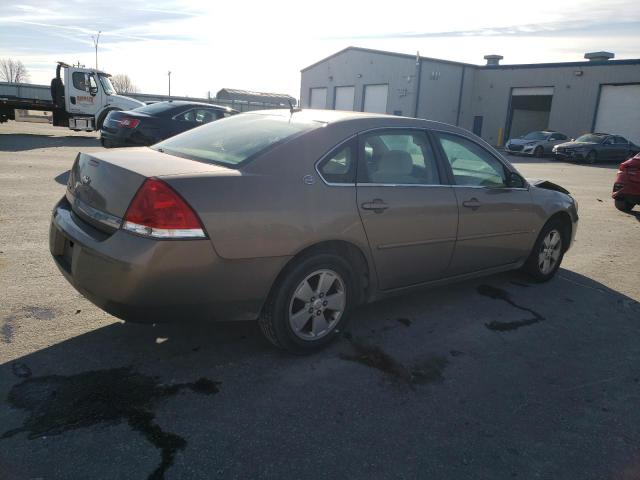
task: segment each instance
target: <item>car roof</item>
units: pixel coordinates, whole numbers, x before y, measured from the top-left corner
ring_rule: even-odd
[[[290,117],[293,121],[304,122],[317,122],[327,124],[334,124],[357,121],[368,120],[384,120],[392,124],[396,123],[405,125],[412,124],[415,126],[419,125],[424,128],[437,128],[445,126],[449,129],[459,130],[467,133],[465,130],[446,123],[418,118],[376,113],[332,110],[308,109],[294,109],[293,112],[289,109],[272,109],[246,112],[242,114],[253,114],[286,117]]]
[[[233,110],[232,108],[215,104],[201,102],[177,100],[167,100],[169,101],[155,102],[155,104],[163,103],[170,104],[176,107],[187,106],[198,106],[214,108],[214,109]]]

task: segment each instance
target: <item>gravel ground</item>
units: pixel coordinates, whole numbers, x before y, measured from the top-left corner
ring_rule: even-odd
[[[545,178],[565,186],[579,201],[581,219],[576,241],[555,280],[539,286],[517,273],[504,274],[399,297],[360,308],[352,319],[349,334],[318,355],[300,358],[276,351],[262,339],[254,322],[209,324],[188,322],[156,326],[126,325],[88,303],[65,281],[49,257],[47,237],[51,207],[63,193],[68,171],[78,151],[101,151],[96,134],[75,133],[43,124],[0,124],[0,478],[86,479],[141,478],[263,478],[630,479],[640,478],[640,408],[640,213],[624,214],[616,210],[609,196],[617,165],[584,166],[539,159],[511,159],[527,178]],[[489,328],[492,322],[531,320],[527,326],[504,332]]]

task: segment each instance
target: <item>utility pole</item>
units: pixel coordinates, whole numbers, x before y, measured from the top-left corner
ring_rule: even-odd
[[[168,71],[168,95],[170,98],[171,94],[171,71]]]
[[[92,35],[92,39],[94,44],[95,52],[95,69],[98,70],[98,47],[101,31],[99,31],[97,35],[93,36]]]

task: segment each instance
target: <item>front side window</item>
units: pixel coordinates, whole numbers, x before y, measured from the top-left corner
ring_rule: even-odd
[[[295,136],[322,126],[322,123],[307,121],[293,121],[287,116],[256,114],[247,113],[219,120],[170,138],[153,146],[154,149],[163,151],[170,154],[202,162],[230,166],[234,167],[262,152]]]
[[[436,133],[453,173],[456,185],[495,187],[506,187],[508,183],[506,170],[503,164],[487,151],[476,143],[462,137],[445,133]]]
[[[351,141],[348,145],[339,147],[337,151],[333,152],[324,160],[319,164],[318,169],[324,179],[329,183],[355,183],[355,173],[356,159],[355,150]]]
[[[362,175],[358,175],[360,183],[369,183],[403,185],[420,184],[427,185],[440,184],[440,179],[434,154],[426,134],[421,131],[391,131],[380,133],[370,133],[361,138],[361,153],[363,161]]]

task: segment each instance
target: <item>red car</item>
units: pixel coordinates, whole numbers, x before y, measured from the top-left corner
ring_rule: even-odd
[[[616,208],[622,211],[627,212],[631,211],[636,204],[640,204],[640,153],[620,164],[619,168],[613,188],[612,198],[614,199]]]

